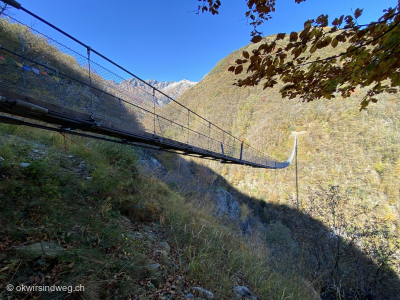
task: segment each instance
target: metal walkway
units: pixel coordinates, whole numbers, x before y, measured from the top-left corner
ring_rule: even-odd
[[[0,111],[8,115],[0,115],[0,122],[18,125],[24,125],[115,142],[221,161],[223,163],[238,164],[261,168],[278,169],[285,168],[291,164],[296,150],[296,138],[290,158],[283,163],[269,158],[264,154],[191,110],[93,49],[24,8],[14,0],[2,1],[33,16],[75,42],[74,48],[81,49],[82,53],[67,47],[8,16],[0,20]],[[101,65],[91,59],[94,56],[102,61]]]

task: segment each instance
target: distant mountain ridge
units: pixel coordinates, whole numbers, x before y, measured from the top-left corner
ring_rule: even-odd
[[[149,79],[144,81],[159,90],[174,99],[178,98],[182,93],[191,87],[197,84],[197,82],[194,82],[184,79],[178,82],[173,81],[169,82],[164,81],[160,82],[153,79]],[[136,78],[133,78],[122,81],[119,85],[123,89],[128,91],[136,96],[140,97],[148,101],[153,101],[152,94],[152,88]],[[157,98],[156,101],[159,106],[164,106],[170,102],[170,101],[167,97],[163,96],[156,95]]]

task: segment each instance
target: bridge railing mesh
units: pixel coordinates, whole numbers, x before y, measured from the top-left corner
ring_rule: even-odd
[[[267,158],[264,154],[199,115],[134,75],[122,68],[106,67],[102,65],[110,65],[110,60],[106,59],[90,48],[77,44],[73,47],[68,47],[7,15],[7,19],[0,19],[0,67],[2,71],[0,75],[0,85],[11,91],[17,92],[84,113],[90,114],[93,119],[99,118],[105,120],[109,125],[117,124],[124,127],[129,132],[151,135],[155,138],[162,138],[186,144],[188,148],[198,148],[213,153],[221,154],[228,158],[233,158],[270,167],[276,165],[275,161]],[[93,60],[93,57],[102,61],[102,63]]]

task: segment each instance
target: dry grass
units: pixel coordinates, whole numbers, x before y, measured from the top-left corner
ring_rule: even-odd
[[[1,286],[11,283],[16,285],[33,276],[47,275],[50,283],[58,280],[58,284],[82,284],[87,288],[84,294],[73,294],[74,298],[91,299],[108,298],[111,294],[136,299],[158,299],[160,294],[168,295],[167,283],[181,276],[182,285],[175,290],[175,299],[182,299],[191,286],[201,286],[213,292],[218,299],[230,299],[234,297],[232,284],[246,284],[262,299],[311,299],[316,295],[311,287],[304,287],[304,279],[294,267],[278,265],[268,259],[269,250],[257,235],[250,239],[242,238],[238,229],[224,225],[210,213],[212,208],[206,205],[193,193],[190,199],[170,190],[167,185],[152,177],[143,176],[134,171],[139,151],[131,148],[74,138],[75,142],[91,151],[67,142],[67,157],[64,153],[64,140],[57,134],[46,133],[32,129],[0,125],[1,142],[0,152],[4,160],[0,167],[2,182],[0,186],[2,223],[0,228],[2,249],[7,250],[2,256],[1,268],[7,267],[8,272],[2,273]],[[67,250],[53,257],[45,256],[26,256],[14,251],[15,245],[32,244],[39,241],[48,241],[59,245]],[[167,241],[172,248],[167,258],[155,256],[154,251],[160,241]],[[146,266],[153,261],[159,262],[162,266],[160,273],[150,273]],[[143,233],[144,239],[135,239],[129,236],[134,230]],[[22,162],[28,162],[32,165],[23,170],[17,165]],[[47,299],[47,295],[35,293],[30,295]],[[11,295],[2,291],[2,296]],[[106,203],[108,209],[102,209]],[[287,268],[282,274],[282,268]]]

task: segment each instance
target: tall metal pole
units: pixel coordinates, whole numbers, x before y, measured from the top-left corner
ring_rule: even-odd
[[[92,86],[91,71],[91,64],[90,53],[91,49],[88,45],[87,47],[87,51],[88,65],[89,76],[90,92],[90,99],[91,103],[90,104],[90,108],[91,118],[94,119],[93,104]],[[58,78],[58,75],[57,76]]]
[[[155,90],[153,87],[153,133],[155,137],[156,134],[156,101],[155,94]]]
[[[296,142],[296,150],[295,148],[296,158],[295,168],[296,174],[296,189],[297,205],[297,209],[299,212],[299,196],[298,179],[298,147]]]
[[[190,109],[188,109],[188,113],[187,126],[188,129],[187,134],[187,145],[189,145],[189,139],[190,123]]]
[[[244,143],[242,140],[241,145],[240,156],[240,160],[242,160],[243,148],[243,143]]]
[[[208,136],[209,140],[209,145],[208,149],[211,151],[212,150],[211,147],[211,124],[209,121],[209,132]]]

